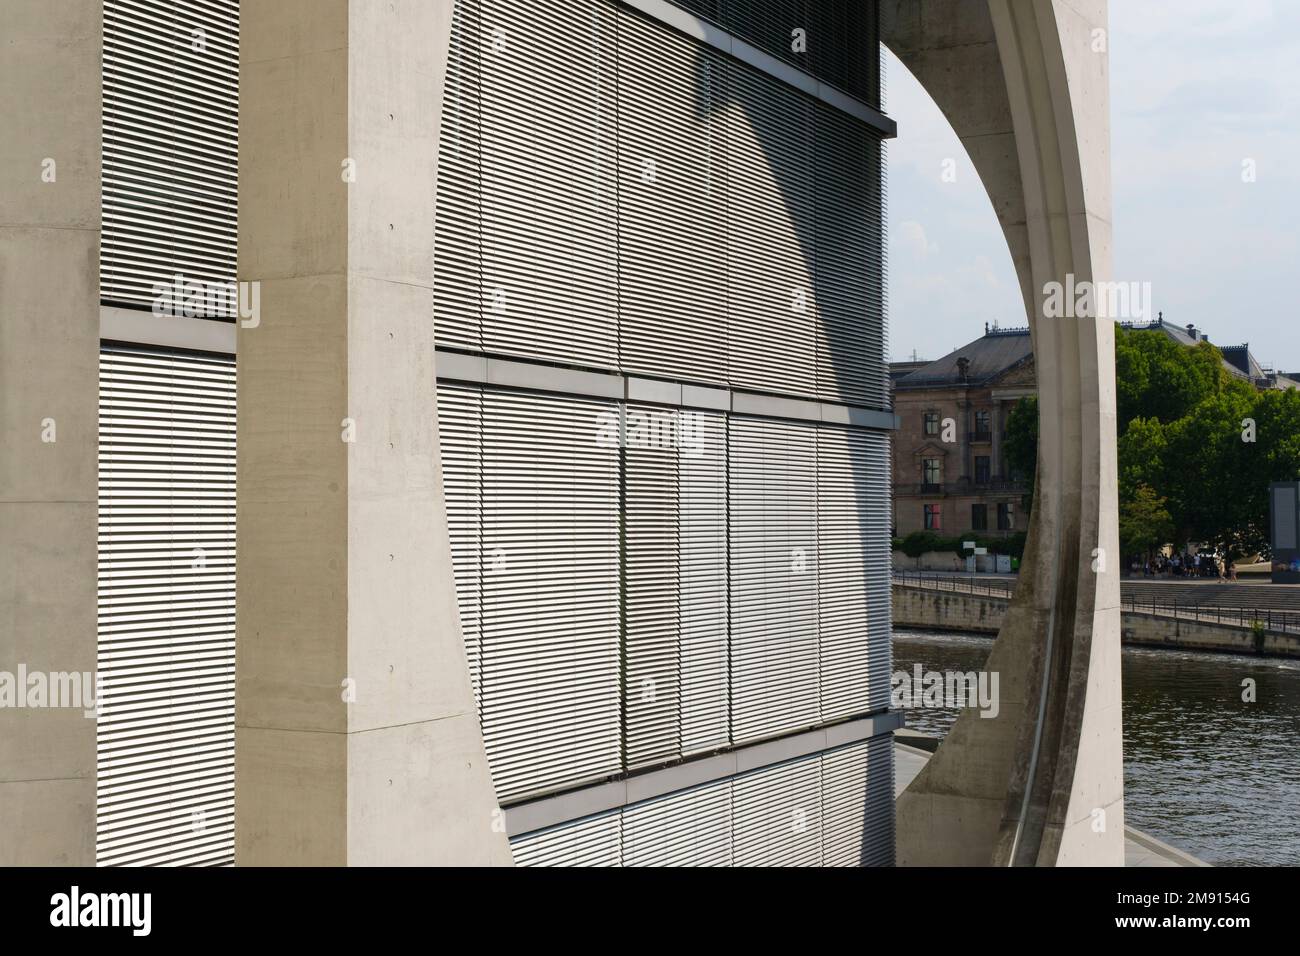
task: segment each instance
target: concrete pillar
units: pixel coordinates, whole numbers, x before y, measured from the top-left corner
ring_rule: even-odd
[[[1035,501],[1019,586],[986,667],[1000,673],[1001,711],[995,720],[964,712],[926,768],[899,798],[897,810],[899,864],[1041,865],[1123,863],[1123,828],[1113,327],[1110,320],[1047,318],[1042,309],[1045,283],[1110,279],[1110,174],[1105,0],[892,0],[882,5],[882,38],[924,85],[954,127],[989,193],[1019,277],[1033,335],[1041,422]]]
[[[16,677],[21,664],[31,673],[94,673],[96,660],[97,413],[102,13],[98,0],[6,0],[0,44],[0,414],[0,670]],[[95,857],[95,722],[78,706],[54,709],[0,708],[0,865],[93,865]]]
[[[239,279],[261,283],[261,324],[239,332],[238,609],[236,748],[236,861],[237,865],[510,864],[511,859],[485,761],[459,628],[438,456],[432,299],[433,229],[438,127],[453,0],[244,0],[242,22]]]

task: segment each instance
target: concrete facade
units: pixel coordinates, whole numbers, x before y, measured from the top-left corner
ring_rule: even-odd
[[[0,56],[0,112],[5,122],[0,144],[0,414],[0,671],[93,673],[96,665],[96,587],[98,292],[102,14],[98,0],[14,0],[6,5]],[[95,854],[95,722],[78,707],[27,709],[4,707],[0,717],[0,865],[93,865]]]
[[[882,9],[882,38],[926,87],[964,144],[991,198],[1021,282],[1034,345],[1042,423],[1033,517],[1017,593],[987,666],[1002,673],[1003,708],[998,720],[960,718],[938,753],[898,801],[899,864],[1029,865],[1118,864],[1123,860],[1122,742],[1120,728],[1119,618],[1113,329],[1109,321],[1041,318],[1048,282],[1109,279],[1111,258],[1106,4],[1100,0],[898,2]]]
[[[411,0],[247,0],[242,9],[239,279],[262,283],[262,323],[239,331],[239,611],[236,731],[236,861],[237,865],[510,864],[511,858],[483,752],[459,628],[439,468],[433,326],[430,316],[438,127],[452,3]]]

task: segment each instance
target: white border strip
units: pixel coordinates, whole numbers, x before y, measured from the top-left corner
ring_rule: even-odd
[[[889,734],[904,724],[902,712],[889,712],[835,724],[809,731],[741,747],[728,752],[689,761],[662,769],[504,808],[507,834],[512,837],[714,781],[725,779],[766,766],[835,749],[845,745]]]
[[[897,134],[897,123],[873,107],[843,91],[822,82],[810,74],[733,36],[720,27],[666,0],[621,0],[623,5],[636,10],[797,89],[840,111],[851,115],[872,127],[884,138],[894,138]],[[873,53],[878,59],[879,50]]]
[[[171,315],[158,315],[148,311],[100,306],[100,339],[135,344],[233,355],[237,353],[236,323]]]

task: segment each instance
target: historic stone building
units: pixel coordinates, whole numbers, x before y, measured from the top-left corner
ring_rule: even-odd
[[[895,412],[900,422],[892,446],[893,484],[893,530],[898,538],[922,529],[950,536],[973,532],[991,535],[1010,535],[1027,527],[1020,503],[1026,487],[1022,476],[1012,474],[1007,464],[1004,446],[1006,422],[1015,403],[1036,390],[1030,330],[986,328],[984,336],[938,360],[916,367],[910,362],[905,373],[894,380]]]

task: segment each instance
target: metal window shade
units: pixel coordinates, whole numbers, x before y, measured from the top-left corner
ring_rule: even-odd
[[[878,40],[878,0],[674,0],[678,5],[720,24],[737,36],[760,49],[852,94],[873,106],[880,107]],[[806,45],[803,52],[795,52],[793,31],[801,27],[805,32]]]
[[[627,866],[730,866],[732,862],[732,797],[730,780],[723,780],[673,793],[624,808],[622,812],[622,865]]]
[[[892,735],[888,734],[822,754],[822,808],[823,866],[885,866],[894,864],[893,800],[894,776]]]
[[[825,425],[817,430],[817,530],[818,624],[820,647],[821,718],[830,721],[888,706],[890,647],[889,622],[889,592],[887,439],[878,433]]]
[[[134,307],[152,307],[155,283],[172,284],[177,275],[201,283],[233,283],[236,275],[239,8],[237,0],[196,0],[184,4],[159,0],[104,0],[102,194],[102,233],[100,257],[100,293],[102,301]]]
[[[822,818],[820,757],[815,755],[736,776],[732,781],[733,858],[735,866],[819,866],[822,861]]]
[[[615,402],[489,391],[483,397],[483,546],[480,695],[483,733],[498,797],[507,800],[604,776],[620,770],[619,513],[618,413]]]
[[[435,334],[438,347],[477,349],[481,347],[482,286],[481,282],[480,189],[480,138],[479,67],[484,42],[478,0],[457,0],[454,6],[439,137],[437,196],[435,212]]]
[[[97,858],[100,865],[220,864],[233,862],[235,591],[235,366],[233,358],[165,353],[112,345],[100,355],[98,518],[98,671],[103,684],[97,730]]]
[[[620,812],[615,810],[512,838],[510,842],[515,865],[522,867],[619,867],[622,858]]]
[[[729,383],[766,392],[815,393],[815,214],[816,198],[813,177],[813,103],[799,92],[742,64],[732,63],[729,70],[727,121],[728,169],[728,232],[727,236]]]
[[[626,371],[683,377],[702,382],[726,383],[727,286],[725,253],[726,215],[726,67],[723,60],[696,42],[622,9],[618,12],[619,288],[619,338],[621,367]]]
[[[680,640],[681,752],[685,755],[725,745],[730,739],[727,537],[727,421],[726,414],[688,410],[678,412],[679,431],[678,480],[678,605]]]
[[[881,233],[880,140],[864,123],[820,104],[816,109],[816,207],[817,393],[823,399],[880,408],[890,408],[888,364],[886,360],[880,237]]]
[[[613,6],[599,0],[571,0],[559,16],[554,4],[540,0],[481,0],[480,103],[482,341],[485,351],[600,367],[617,366],[616,23]]]
[[[871,710],[883,710],[889,706],[891,690],[892,648],[892,613],[891,476],[890,435],[868,431],[858,442],[866,447],[861,458],[855,457],[855,466],[867,474],[866,493],[859,503],[864,503],[866,517],[864,555],[866,564],[868,648],[868,705]]]
[[[624,408],[623,493],[624,559],[625,751],[626,767],[633,768],[670,759],[680,754],[680,720],[678,586],[678,487],[676,434],[677,414],[674,410],[629,404]]]
[[[439,432],[442,472],[447,510],[451,554],[462,633],[475,700],[480,701],[482,556],[482,390],[477,388],[440,383],[438,387]]]
[[[739,743],[815,725],[819,720],[819,662],[817,616],[815,425],[733,417],[729,426],[730,585],[732,738]]]

